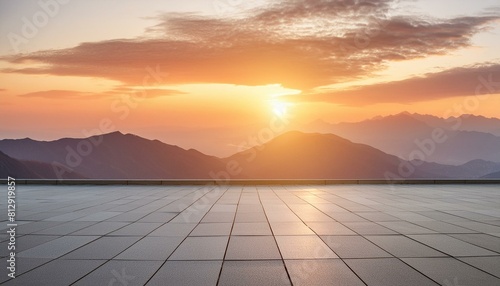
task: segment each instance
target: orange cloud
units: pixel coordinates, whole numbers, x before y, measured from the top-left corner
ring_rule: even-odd
[[[140,85],[147,73],[146,67],[160,67],[162,71],[170,73],[167,79],[169,84],[195,83],[223,83],[247,85],[261,85],[279,83],[284,86],[307,91],[316,87],[346,81],[358,77],[367,76],[383,68],[387,61],[407,60],[448,53],[457,49],[469,46],[472,37],[500,17],[496,15],[425,20],[417,16],[389,18],[388,13],[396,0],[366,1],[342,1],[296,0],[269,7],[242,18],[211,18],[187,14],[168,14],[161,17],[159,24],[150,29],[150,37],[127,40],[114,40],[81,44],[69,49],[43,51],[19,56],[4,57],[3,59],[19,67],[4,69],[3,72],[16,73],[66,75],[96,77],[118,80],[127,85]],[[41,63],[43,67],[20,67],[27,63]]]
[[[141,93],[141,96],[148,98],[152,98],[162,96],[168,96],[184,94],[186,93],[180,91],[168,89],[142,89],[126,87],[120,87],[112,90],[100,93],[88,92],[75,91],[69,90],[51,90],[34,92],[23,94],[17,96],[24,97],[35,97],[51,99],[83,99],[100,98],[110,96],[114,96],[123,94],[125,95],[130,94]]]
[[[461,96],[469,96],[479,94],[500,94],[500,64],[486,64],[486,65],[462,68],[456,68],[436,73],[425,74],[425,76],[412,78],[406,80],[363,86],[346,90],[334,90],[311,94],[292,96],[288,96],[289,99],[303,101],[320,101],[355,106],[361,106],[380,103],[403,103],[403,104]]]

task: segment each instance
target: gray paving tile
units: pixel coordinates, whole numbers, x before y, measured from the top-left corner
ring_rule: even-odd
[[[63,236],[32,248],[24,251],[19,252],[18,257],[41,258],[56,258],[76,249],[98,238],[97,236]]]
[[[314,233],[308,226],[301,222],[281,222],[277,223],[273,222],[271,225],[272,230],[273,234],[277,236],[284,235],[314,235]]]
[[[192,286],[190,285],[211,286],[216,285],[222,264],[222,261],[167,261],[150,280],[146,285],[151,286],[155,285],[162,286],[167,285]]]
[[[275,259],[281,259],[279,251],[273,236],[231,236],[227,250],[225,258],[227,260],[252,260]]]
[[[296,215],[303,221],[307,223],[308,222],[331,222],[335,221],[333,218],[322,212],[315,209],[313,210],[315,211],[302,211],[296,212]]]
[[[111,218],[120,214],[122,214],[122,212],[109,212],[103,211],[105,212],[99,212],[82,217],[77,219],[77,221],[102,221]]]
[[[268,223],[266,222],[256,222],[252,223],[235,223],[232,230],[231,235],[272,235],[271,230]]]
[[[140,239],[140,237],[132,237],[102,237],[72,252],[62,257],[62,259],[110,259],[117,255],[129,247]]]
[[[315,236],[276,236],[277,243],[282,255],[284,259],[316,259],[339,258],[319,237]]]
[[[264,213],[265,212],[260,212],[244,213],[238,212],[236,213],[235,222],[267,222],[267,219]]]
[[[392,257],[392,255],[388,253],[379,247],[368,240],[361,236],[323,236],[321,237],[324,241],[339,257],[344,258],[365,258],[388,257]]]
[[[24,235],[26,236],[18,237],[16,240],[16,249],[17,253],[24,251],[39,245],[50,241],[59,238],[60,236],[33,235]],[[9,241],[8,240],[1,243],[0,244],[0,256],[4,257],[8,255],[9,251],[8,246]]]
[[[500,256],[493,256],[491,257],[468,257],[460,258],[458,259],[462,261],[473,266],[489,273],[497,277],[498,278],[500,278]]]
[[[113,278],[134,276],[134,280],[125,282],[130,285],[143,285],[165,259],[170,258],[150,281],[154,285],[165,285],[165,281],[174,285],[216,285],[223,259],[227,254],[220,284],[289,284],[281,257],[294,258],[285,261],[294,285],[357,285],[360,281],[357,275],[368,285],[425,285],[430,282],[419,271],[441,285],[499,285],[498,280],[500,225],[499,194],[497,186],[479,185],[429,186],[419,185],[395,186],[391,189],[384,185],[324,186],[265,186],[225,187],[201,200],[200,187],[122,186],[25,186],[19,213],[26,221],[19,220],[18,239],[19,273],[35,281],[39,276],[46,285],[59,285],[50,280],[59,276],[50,273],[56,268],[68,271],[69,277],[60,284],[66,285],[80,279],[79,285],[107,285]],[[87,257],[82,265],[94,262],[96,258],[108,259],[116,255],[114,259],[99,268],[71,269],[77,266],[50,267],[54,261],[63,264],[71,257]],[[344,259],[320,257],[325,242]],[[5,255],[6,234],[0,232],[0,256]],[[387,255],[381,249],[410,263],[412,268],[397,258],[379,258]],[[136,271],[133,275],[119,263],[130,263]],[[130,244],[119,243],[123,238],[139,240]],[[201,205],[187,207],[197,200]],[[231,240],[227,237],[232,226]],[[186,236],[197,227],[190,238]]]
[[[139,220],[137,221],[140,222],[149,222],[166,223],[178,215],[178,213],[164,212],[155,212],[145,216]]]
[[[293,285],[303,285],[310,286],[314,285],[321,286],[334,284],[335,285],[355,286],[360,285],[365,285],[356,275],[353,271],[349,269],[343,261],[339,259],[328,259],[324,260],[284,260]]]
[[[34,222],[29,222],[18,226],[16,229],[16,233],[19,234],[29,234],[53,227],[62,223],[63,222],[57,221],[32,221]]]
[[[203,218],[201,221],[202,223],[217,222],[233,222],[235,215],[234,213],[216,212],[208,212]]]
[[[450,236],[469,243],[482,247],[495,252],[500,253],[500,237],[493,236],[486,234],[450,234]]]
[[[56,235],[67,235],[94,224],[94,222],[89,222],[71,221],[73,222],[68,222],[56,225],[56,226],[49,228],[44,229],[40,231],[35,232],[35,234]]]
[[[76,235],[100,235],[100,236],[108,234],[116,230],[124,227],[128,225],[130,223],[126,222],[120,222],[104,221],[92,225],[88,227],[79,230],[71,234]]]
[[[416,212],[418,213],[429,218],[431,218],[435,220],[449,222],[460,222],[467,221],[467,219],[457,216],[441,212],[436,208],[437,209],[432,211],[428,211]]]
[[[395,258],[378,258],[376,259],[346,259],[344,260],[347,264],[367,285],[374,286],[390,286],[413,285],[417,286],[430,285],[439,285],[399,260]]]
[[[343,223],[345,226],[359,234],[364,235],[390,234],[396,234],[396,232],[387,228],[372,222],[347,222]]]
[[[433,219],[414,212],[406,211],[388,211],[387,213],[392,216],[399,218],[399,219],[407,221],[416,223],[426,221],[437,221]]]
[[[446,212],[451,214],[472,220],[479,221],[487,221],[494,220],[498,219],[498,217],[488,216],[490,215],[481,214],[476,212],[460,210],[447,210]]]
[[[169,237],[178,236],[185,237],[195,228],[197,224],[193,223],[167,223],[156,229],[147,236],[171,236]]]
[[[309,227],[318,235],[355,235],[357,234],[342,224],[337,222],[308,222],[307,225]]]
[[[291,285],[290,281],[288,277],[282,260],[268,260],[264,261],[225,261],[222,268],[219,284],[217,285],[226,285],[237,286],[239,285],[246,286],[257,285],[255,286],[270,285]]]
[[[106,220],[106,221],[113,222],[126,222],[130,223],[135,222],[139,220],[147,214],[143,213],[137,213],[131,212],[127,212],[112,217],[107,219]]]
[[[22,258],[22,263],[17,262],[16,271],[16,275],[17,277],[24,273],[25,273],[37,267],[50,261],[51,261],[51,259],[43,258]],[[7,259],[3,258],[0,261],[0,265],[1,269],[6,269],[7,267]],[[5,274],[1,274],[3,275],[0,275],[0,283],[2,283],[8,280],[12,279]],[[14,280],[9,284],[14,284],[14,282],[18,280]]]
[[[228,237],[222,237],[187,237],[175,251],[168,260],[222,260],[225,252],[228,241]]]
[[[104,263],[106,261],[98,260],[55,260],[15,278],[14,280],[10,280],[6,285],[36,285],[67,286],[76,281]]]
[[[416,221],[414,223],[440,233],[473,233],[477,231],[475,231],[458,226],[450,223],[439,221]]]
[[[380,247],[393,255],[397,257],[442,257],[447,255],[414,240],[402,235],[387,235],[385,236],[365,236],[365,238],[371,241]]]
[[[128,225],[122,228],[110,233],[109,235],[122,236],[145,236],[154,230],[162,225],[161,223],[148,223],[136,222]]]
[[[328,213],[330,217],[339,222],[365,222],[368,220],[351,212],[343,211],[345,212],[330,212]]]
[[[235,213],[237,209],[237,204],[214,204],[210,211],[213,212],[220,212],[231,213]]]
[[[136,285],[140,286],[144,285],[161,266],[162,262],[158,261],[127,261],[125,260],[121,261],[111,260],[98,268],[74,284],[72,285],[126,285],[131,286]]]
[[[497,226],[480,222],[472,221],[462,221],[458,222],[454,222],[456,225],[473,230],[477,232],[490,233],[499,233],[500,231],[500,226]]]
[[[232,227],[232,223],[199,223],[189,235],[192,236],[229,236]]]
[[[409,222],[401,221],[391,221],[389,222],[379,222],[377,223],[381,225],[398,233],[405,234],[432,234],[437,232]]]
[[[42,217],[37,214],[35,217],[40,217],[40,219],[44,219],[45,221],[60,222],[67,222],[72,221],[78,219],[87,215],[86,213],[78,212],[72,212],[68,213],[65,213],[54,216],[50,216],[46,218],[44,217]]]
[[[496,253],[460,240],[443,234],[436,234],[432,235],[410,235],[411,238],[436,249],[452,256],[482,256],[495,255]]]
[[[166,260],[180,244],[185,237],[145,237],[118,255],[115,259],[132,260]]]
[[[386,213],[380,212],[359,212],[356,214],[368,220],[375,222],[380,222],[395,221],[399,221],[400,219],[396,217],[390,215]]]
[[[475,268],[453,258],[403,258],[403,261],[437,282],[443,285],[474,285],[489,286],[500,285],[500,279]]]

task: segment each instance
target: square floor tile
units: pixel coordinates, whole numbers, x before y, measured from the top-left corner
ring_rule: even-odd
[[[162,225],[161,223],[146,223],[136,222],[128,225],[109,234],[109,235],[118,236],[145,236],[147,235],[154,230]]]
[[[288,235],[314,235],[314,233],[308,226],[301,222],[282,222],[278,223],[274,222],[271,225],[272,231],[275,236]]]
[[[107,261],[101,260],[54,260],[22,275],[9,281],[16,282],[11,285],[46,285],[57,286],[59,285],[64,286],[72,284]]]
[[[130,286],[137,285],[144,285],[159,268],[163,263],[159,261],[121,261],[111,260],[98,268],[74,284],[72,285],[126,285]]]
[[[459,260],[478,268],[491,274],[497,277],[498,278],[500,278],[500,256],[494,256],[490,257],[468,257],[460,258]]]
[[[359,234],[364,235],[390,234],[397,234],[396,232],[390,229],[375,223],[371,222],[346,222],[342,224],[346,225],[345,226]]]
[[[279,251],[273,236],[231,236],[228,247],[225,259],[228,260],[252,260],[275,259],[281,259]]]
[[[278,243],[278,246],[284,259],[318,259],[335,258],[339,258],[319,237],[315,236],[275,236]]]
[[[388,257],[392,257],[392,255],[388,253],[376,245],[361,236],[322,236],[322,238],[325,242],[339,257],[344,258],[365,258]]]
[[[365,236],[365,238],[369,240],[388,252],[397,257],[442,257],[447,255],[432,248],[428,247],[428,246],[402,235],[388,235],[384,236]]]
[[[313,286],[314,285],[321,286],[334,284],[334,285],[357,286],[365,285],[356,275],[353,271],[349,269],[343,261],[339,259],[327,259],[323,260],[284,260],[294,286],[295,285]]]
[[[443,285],[474,285],[489,286],[500,285],[500,279],[493,276],[453,258],[403,258],[403,261],[432,279]]]
[[[270,227],[268,223],[266,222],[256,222],[252,223],[235,223],[232,230],[231,235],[272,235]]]
[[[219,285],[224,286],[224,285],[239,286],[237,285],[247,286],[256,285],[254,286],[271,285],[291,285],[282,260],[267,260],[265,261],[226,261],[224,262],[220,278]]]
[[[64,236],[59,238],[58,238],[37,246],[24,251],[19,252],[18,257],[43,258],[56,258],[63,255],[97,239],[97,236]]]
[[[395,258],[377,258],[375,259],[348,259],[344,260],[347,264],[367,285],[374,286],[390,286],[413,285],[417,286],[432,285],[439,285],[412,268]]]
[[[167,261],[150,280],[146,285],[151,286],[156,285],[160,286],[169,285],[190,285],[211,286],[216,285],[219,275],[221,269],[222,261]]]
[[[318,235],[355,235],[357,234],[342,224],[338,222],[308,222],[307,225],[309,227]]]
[[[176,236],[185,237],[195,228],[197,224],[193,223],[167,223],[156,229],[147,236],[167,236],[174,237]]]
[[[433,235],[410,235],[409,237],[420,242],[429,246],[452,256],[482,256],[495,255],[496,253],[460,240],[447,235],[441,234],[437,234]]]
[[[62,257],[64,259],[110,259],[114,257],[129,247],[140,239],[140,237],[102,237],[68,254]]]
[[[187,237],[179,246],[175,251],[170,257],[169,260],[223,260],[228,240],[228,237]]]
[[[229,236],[232,227],[232,223],[199,223],[190,234],[190,236]]]
[[[120,260],[166,260],[180,244],[184,238],[182,237],[145,237],[140,240],[115,257],[115,259]]]

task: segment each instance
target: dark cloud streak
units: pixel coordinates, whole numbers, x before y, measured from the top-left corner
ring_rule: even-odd
[[[481,95],[486,92],[493,93],[492,88],[500,94],[500,64],[488,64],[486,65],[452,69],[441,72],[428,74],[424,76],[399,81],[363,86],[352,89],[323,91],[319,93],[292,96],[288,96],[289,100],[300,101],[311,101],[328,102],[351,106],[363,106],[381,103],[400,103],[404,104],[462,96],[471,96],[476,95],[478,86],[484,85],[481,79],[486,82],[490,81],[491,86],[483,86]]]

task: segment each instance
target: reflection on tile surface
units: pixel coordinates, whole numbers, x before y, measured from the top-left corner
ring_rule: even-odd
[[[500,193],[497,185],[405,185],[397,186],[375,185],[265,186],[228,186],[203,197],[198,186],[55,186],[18,185],[18,191],[26,200],[19,201],[18,214],[25,220],[19,222],[17,242],[18,276],[14,281],[3,275],[0,282],[6,285],[140,285],[395,285],[500,285]],[[8,236],[0,235],[1,256],[7,256]],[[2,258],[0,268],[6,269],[6,259]],[[0,205],[0,212],[6,213],[5,205]]]

